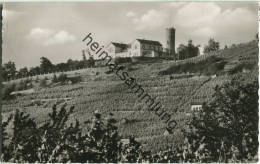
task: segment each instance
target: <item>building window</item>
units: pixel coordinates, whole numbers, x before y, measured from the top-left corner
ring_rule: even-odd
[[[135,45],[135,49],[137,49],[137,45]]]

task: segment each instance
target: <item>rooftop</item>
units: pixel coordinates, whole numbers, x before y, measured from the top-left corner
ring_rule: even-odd
[[[161,46],[163,45],[158,41],[147,40],[141,39],[137,39],[140,43],[152,45],[156,45]]]
[[[128,48],[128,45],[126,44],[120,43],[112,42],[110,43],[117,47],[124,49]]]
[[[203,105],[203,102],[191,102],[190,105]]]

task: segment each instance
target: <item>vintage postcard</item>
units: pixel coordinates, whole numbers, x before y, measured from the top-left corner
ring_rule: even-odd
[[[54,1],[52,2],[3,2],[1,6],[2,12],[2,31],[1,104],[2,127],[1,132],[1,162],[22,163],[178,163],[245,163],[258,161],[258,63],[259,57],[258,38],[258,2],[212,2],[144,1]]]

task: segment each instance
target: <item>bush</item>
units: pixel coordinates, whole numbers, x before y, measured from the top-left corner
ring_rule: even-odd
[[[36,82],[38,83],[39,82],[39,78],[37,74],[35,81]]]
[[[106,74],[112,74],[113,72],[113,70],[109,69],[109,70],[104,73]]]
[[[91,68],[95,66],[95,61],[92,55],[89,57],[88,63],[88,67],[92,67]]]
[[[238,73],[243,71],[243,69],[252,70],[255,66],[255,65],[251,63],[247,63],[243,62],[244,63],[240,63],[238,64],[233,68],[229,71],[229,74],[233,74]]]
[[[177,49],[178,59],[181,60],[188,58],[194,57],[199,55],[199,45],[197,46],[193,45],[192,40],[189,40],[187,46],[182,44],[181,43]]]
[[[127,67],[127,70],[128,72],[137,70],[137,68],[135,68],[130,65]]]
[[[82,81],[82,80],[81,76],[68,77],[67,75],[62,73],[63,74],[60,74],[57,78],[55,74],[54,75],[52,82],[56,82],[56,83],[60,82],[62,84],[68,83],[69,81],[73,84],[77,83],[81,81]]]
[[[20,80],[20,81],[16,86],[16,91],[25,90],[27,85],[26,82],[27,81]]]
[[[59,75],[57,79],[58,82],[65,83],[68,79],[67,75],[62,73],[62,74]]]
[[[82,80],[81,76],[75,76],[73,77],[69,77],[69,79],[72,83],[73,84],[77,83],[82,81]]]
[[[113,61],[117,64],[127,63],[131,63],[132,61],[133,60],[129,57],[121,58],[123,57],[119,57],[115,58],[115,61]]]
[[[197,73],[205,75],[219,74],[221,70],[223,70],[226,63],[222,58],[214,57],[216,56],[211,56],[204,60],[196,63],[187,63],[174,65],[163,71],[159,72],[159,75],[180,74],[183,73]]]
[[[46,78],[44,78],[40,80],[40,87],[46,87],[47,86],[47,82]]]
[[[9,84],[3,85],[2,96],[3,94],[3,100],[8,100],[14,98],[14,96],[13,95],[9,95],[14,91],[15,91],[16,86],[15,83],[11,83],[13,84]]]
[[[161,62],[162,61],[161,58],[157,57],[149,57],[139,56],[135,56],[137,57],[132,57],[132,62],[135,63],[148,63]]]
[[[27,80],[20,80],[20,82],[16,85],[15,90],[18,91],[29,89],[33,87],[32,82],[30,79],[25,79]]]
[[[210,52],[219,50],[220,44],[219,46],[219,42],[216,41],[212,38],[210,38],[208,42],[208,46],[207,44],[204,48],[204,53],[209,53]]]
[[[53,83],[57,83],[58,81],[56,74],[54,74],[52,80]]]
[[[254,161],[258,151],[258,82],[257,80],[247,83],[242,83],[241,79],[235,80],[235,79],[230,82],[220,87],[216,87],[213,101],[209,105],[205,105],[202,111],[198,112],[193,118],[190,124],[190,128],[192,131],[187,133],[186,144],[186,160],[190,162],[226,162],[250,162]]]
[[[193,75],[189,74],[190,75],[182,74],[184,75],[170,76],[170,80],[181,79],[185,79],[193,77]]]
[[[125,162],[133,162],[137,161],[141,158],[142,160],[142,153],[140,145],[134,138],[131,138],[129,143],[123,146],[120,138],[118,134],[118,130],[115,125],[116,121],[111,113],[106,119],[102,119],[101,114],[96,112],[92,120],[92,125],[89,130],[88,133],[83,135],[78,121],[76,120],[75,124],[68,124],[69,116],[72,114],[74,107],[70,107],[67,111],[64,105],[58,112],[55,104],[52,109],[52,113],[49,114],[49,121],[38,127],[34,119],[29,117],[31,116],[17,110],[14,115],[11,115],[6,122],[3,122],[2,130],[3,138],[3,147],[2,160],[8,162],[27,162],[34,163],[32,162],[48,163],[53,162],[57,163],[74,162],[116,162],[120,161]],[[13,124],[12,129],[13,133],[12,137],[8,140],[6,129],[11,120]],[[11,144],[4,144],[8,142]]]
[[[21,80],[20,80],[18,84],[16,85],[15,89],[16,91],[23,90],[25,90],[23,89],[27,86],[26,85],[25,81]]]

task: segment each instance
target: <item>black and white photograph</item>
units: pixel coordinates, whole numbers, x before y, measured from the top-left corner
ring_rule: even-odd
[[[1,3],[2,16],[1,21],[1,101],[1,163],[258,163],[259,143],[258,138],[259,130],[258,83],[259,26],[258,1],[186,1],[108,1],[82,1],[22,1],[8,0]]]

